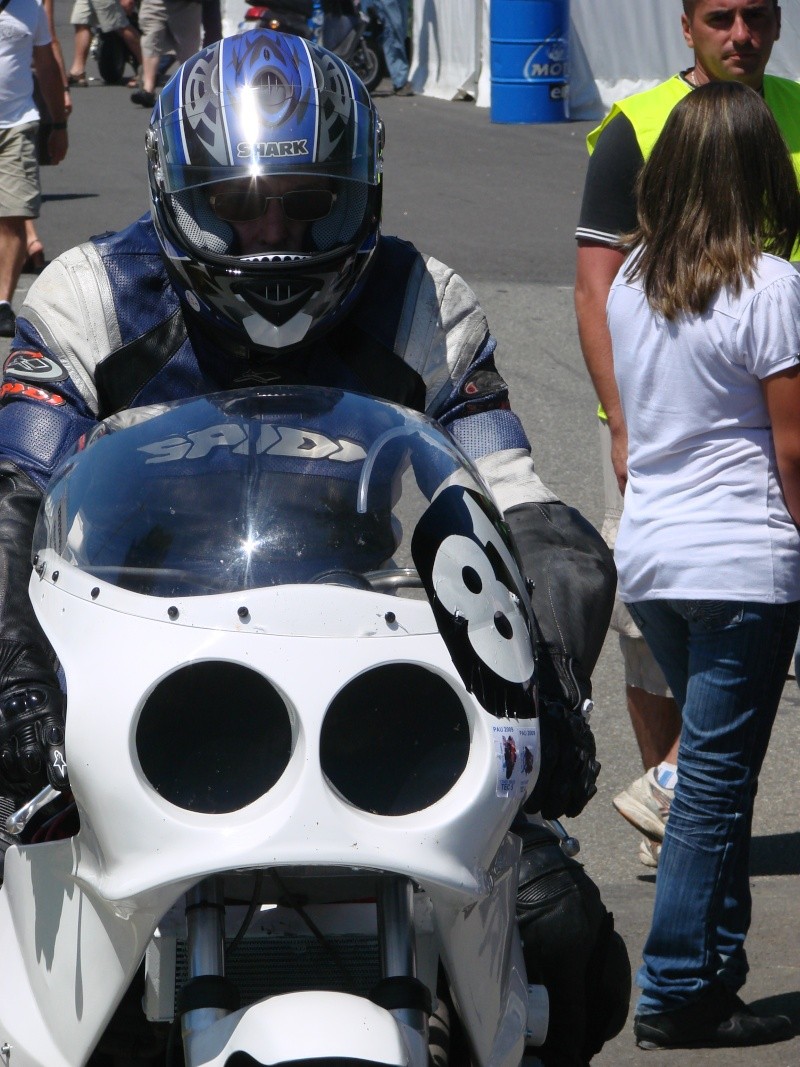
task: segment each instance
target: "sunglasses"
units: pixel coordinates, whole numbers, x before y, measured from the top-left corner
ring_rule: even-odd
[[[215,215],[224,222],[241,223],[255,221],[267,213],[270,201],[275,200],[280,201],[285,216],[288,220],[308,223],[320,220],[329,215],[337,199],[337,194],[329,190],[323,189],[293,190],[280,195],[269,196],[253,188],[243,190],[214,193],[209,196],[209,203]]]

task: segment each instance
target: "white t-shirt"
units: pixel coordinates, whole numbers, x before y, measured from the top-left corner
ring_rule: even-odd
[[[39,0],[10,0],[9,4],[0,14],[0,128],[7,128],[38,120],[39,116],[32,97],[31,67],[34,47],[50,44],[51,39],[46,14]]]
[[[744,286],[739,297],[721,289],[703,315],[681,315],[671,323],[649,309],[640,281],[626,281],[624,264],[611,287],[607,308],[616,376],[629,437],[629,477],[615,553],[621,598],[628,603],[649,599],[711,599],[782,603],[800,600],[800,535],[786,508],[779,485],[770,422],[759,380],[800,363],[800,275],[787,263],[771,255],[760,258],[752,286]]]

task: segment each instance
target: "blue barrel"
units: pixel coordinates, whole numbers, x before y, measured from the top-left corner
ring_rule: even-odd
[[[565,121],[569,116],[569,71],[568,54],[569,0],[491,0],[490,13],[491,85],[491,121],[498,123],[544,123]]]

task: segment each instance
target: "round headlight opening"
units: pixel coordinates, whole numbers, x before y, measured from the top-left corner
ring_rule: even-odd
[[[357,808],[382,815],[397,816],[423,810],[435,803],[448,793],[466,768],[470,745],[469,724],[460,697],[445,679],[423,667],[411,664],[395,664],[373,668],[352,681],[337,694],[325,715],[320,738],[320,757],[323,773],[340,795]]]
[[[287,707],[273,685],[259,673],[238,664],[214,661],[185,665],[161,681],[146,700],[136,728],[135,747],[143,774],[157,793],[176,806],[198,812],[220,814],[241,809],[272,789],[288,765],[292,748],[292,727]]]

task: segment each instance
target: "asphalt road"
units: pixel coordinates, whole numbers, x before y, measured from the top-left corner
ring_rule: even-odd
[[[602,497],[594,397],[579,351],[572,304],[573,237],[585,165],[583,141],[589,125],[492,126],[487,112],[467,103],[387,96],[378,90],[375,97],[387,129],[384,231],[402,235],[460,271],[479,294],[499,343],[499,361],[512,390],[512,400],[528,431],[540,474],[564,500],[578,507],[597,525],[602,517]],[[788,681],[764,770],[756,813],[753,858],[754,921],[749,943],[752,972],[746,996],[792,1016],[800,1033],[800,946],[798,939],[800,872],[800,689]],[[123,226],[148,208],[143,145],[148,113],[130,103],[128,90],[96,81],[75,92],[69,155],[63,165],[43,171],[44,203],[39,228],[49,258],[94,233]],[[607,642],[594,678],[597,709],[593,721],[602,766],[598,795],[570,828],[582,841],[581,859],[600,886],[637,966],[648,925],[654,890],[653,874],[637,862],[638,835],[611,809],[611,797],[641,772],[625,708],[620,661],[613,638]],[[652,1067],[694,1064],[789,1066],[800,1064],[800,1039],[759,1050],[647,1053],[636,1050],[629,1026],[594,1059],[600,1067],[645,1063]],[[24,275],[14,303],[18,308],[32,279]],[[68,62],[71,55],[71,31],[60,31]],[[70,6],[59,0],[57,18],[66,22]]]

